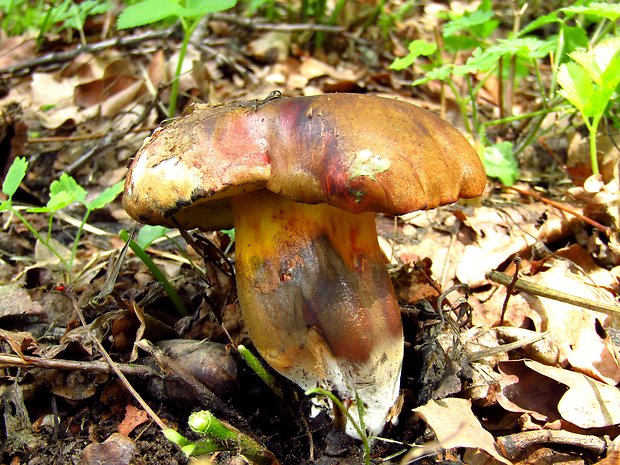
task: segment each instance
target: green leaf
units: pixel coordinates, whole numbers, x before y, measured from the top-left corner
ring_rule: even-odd
[[[412,83],[412,86],[415,86],[423,84],[432,80],[446,81],[451,75],[454,69],[454,64],[448,63],[433,69],[427,72],[424,77],[417,80]]]
[[[569,16],[580,14],[594,16],[601,18],[605,18],[613,22],[620,18],[620,4],[615,4],[600,2],[594,2],[587,5],[576,5],[563,8],[559,10]]]
[[[514,184],[517,180],[519,175],[519,169],[517,161],[514,155],[513,146],[511,142],[505,141],[491,146],[485,147],[483,155],[483,162],[488,176],[497,178],[501,181],[503,185],[510,186]]]
[[[196,18],[204,16],[207,14],[223,11],[232,8],[237,4],[237,0],[186,0],[185,17]]]
[[[10,198],[14,195],[25,176],[28,167],[28,163],[25,157],[19,157],[14,160],[5,177],[2,187],[2,192]]]
[[[569,62],[560,66],[557,76],[557,82],[562,88],[558,92],[585,116],[589,117],[593,116],[592,98],[594,97],[594,89],[592,81],[583,68],[574,62]]]
[[[84,204],[88,210],[94,210],[102,208],[106,205],[111,202],[123,191],[124,187],[124,181],[121,181],[109,187],[102,192],[93,200]]]
[[[48,202],[48,206],[53,205],[57,207],[54,209],[61,209],[76,201],[83,203],[86,197],[87,193],[85,189],[81,187],[73,177],[66,173],[63,173],[59,179],[53,182],[50,187],[50,201]]]
[[[175,17],[179,18],[184,16],[185,10],[180,4],[179,0],[142,0],[144,1],[125,7],[117,19],[117,29],[123,29],[142,26],[155,23],[170,17]]]
[[[409,54],[404,57],[396,58],[388,68],[396,70],[402,70],[410,67],[419,56],[429,56],[436,52],[437,46],[435,43],[422,40],[414,40],[408,45]]]
[[[536,29],[546,25],[554,23],[561,22],[558,16],[558,11],[554,11],[546,15],[539,17],[530,23],[521,30],[519,32],[519,36],[523,36]]]
[[[166,234],[172,230],[163,226],[158,226],[144,225],[140,230],[135,240],[136,242],[143,250],[150,246],[155,240],[166,235]]]
[[[472,13],[450,21],[445,24],[443,30],[443,36],[448,37],[452,36],[462,31],[470,31],[475,26],[483,25],[489,22],[494,17],[494,13],[490,11],[477,10]]]

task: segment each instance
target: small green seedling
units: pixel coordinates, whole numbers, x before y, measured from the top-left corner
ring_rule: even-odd
[[[309,396],[314,395],[319,395],[327,397],[336,407],[344,415],[354,428],[362,442],[364,453],[364,461],[365,465],[370,465],[371,454],[369,438],[365,427],[364,420],[365,412],[363,403],[359,397],[356,397],[356,402],[358,413],[359,423],[355,420],[337,396],[330,391],[320,388],[314,388],[306,391],[305,395]]]
[[[179,81],[182,70],[183,63],[191,36],[203,17],[208,14],[229,9],[236,5],[237,0],[143,0],[133,5],[126,6],[117,20],[117,28],[122,29],[131,28],[156,23],[169,18],[179,19],[181,23],[184,37],[179,53],[179,57],[171,89],[168,111],[168,117],[174,117],[176,112],[176,104],[178,95]]]
[[[43,235],[39,233],[29,221],[22,215],[23,208],[16,207],[13,203],[13,197],[27,173],[28,163],[24,157],[17,157],[9,169],[2,186],[2,192],[9,198],[0,204],[0,211],[9,211],[19,219],[33,235],[39,243],[46,247],[61,263],[68,277],[72,277],[72,270],[82,233],[90,215],[95,210],[100,209],[115,199],[123,190],[124,182],[120,182],[106,189],[93,200],[87,200],[87,191],[78,184],[70,175],[63,173],[59,179],[52,182],[50,189],[50,198],[45,207],[27,208],[27,213],[42,213],[48,215],[48,225],[47,234]],[[76,202],[82,204],[86,209],[74,239],[69,257],[64,256],[54,244],[52,237],[52,227],[55,213]]]
[[[125,230],[121,230],[119,234],[121,238],[126,242],[134,253],[146,266],[154,277],[162,286],[180,316],[188,316],[189,313],[181,298],[163,272],[144,250],[155,240],[165,235],[170,230],[161,226],[147,226],[142,228],[136,240],[133,240]]]
[[[557,81],[561,88],[558,92],[579,111],[589,132],[590,144],[590,158],[593,175],[599,174],[596,144],[597,134],[599,125],[620,83],[620,37],[614,37],[598,44],[587,51],[578,50],[568,54],[572,61],[561,65],[557,77]]]
[[[196,457],[220,451],[229,451],[245,457],[252,463],[259,465],[276,465],[280,463],[272,453],[256,440],[218,419],[210,411],[199,411],[191,414],[188,420],[188,424],[193,431],[206,437],[196,442],[191,441],[173,429],[163,430],[166,438],[180,447],[187,457]]]
[[[275,394],[277,397],[282,398],[283,394],[282,390],[275,379],[252,352],[243,345],[238,345],[237,349],[239,353],[248,365]]]
[[[496,144],[485,147],[483,154],[483,162],[488,176],[499,179],[502,184],[506,186],[513,186],[519,177],[519,166],[514,153],[513,144],[507,140]]]

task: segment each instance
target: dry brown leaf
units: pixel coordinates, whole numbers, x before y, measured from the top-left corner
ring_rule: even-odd
[[[17,317],[40,316],[44,314],[44,310],[39,302],[33,301],[28,293],[17,284],[12,283],[8,284],[0,285],[0,318],[13,317]]]
[[[613,384],[620,382],[620,366],[617,359],[617,349],[610,343],[604,342],[605,337],[598,328],[618,324],[618,318],[551,299],[523,294],[530,306],[538,312],[544,321],[540,330],[552,332],[559,342],[561,364],[571,363],[578,370],[594,376],[598,379]],[[603,288],[595,287],[589,277],[571,262],[560,259],[550,259],[545,262],[550,268],[527,279],[545,287],[558,290],[596,302],[600,301],[616,304],[612,293]]]
[[[471,403],[466,399],[446,398],[438,401],[432,400],[425,405],[414,409],[424,420],[434,432],[439,442],[444,449],[450,449],[459,447],[481,449],[499,462],[510,465],[512,463],[501,455],[497,449],[493,436],[487,431],[482,426],[471,410]]]
[[[476,241],[465,246],[456,274],[458,280],[474,287],[487,283],[486,274],[500,265],[513,255],[526,250],[537,242],[553,242],[568,234],[578,221],[575,217],[564,213],[541,203],[534,203],[525,206],[505,208],[501,209],[481,207],[474,210],[473,214],[468,216],[468,223],[477,234]]]
[[[499,370],[508,377],[512,376],[514,383],[508,384],[504,381],[499,381],[502,385],[501,396],[498,392],[498,400],[501,406],[512,411],[508,402],[524,411],[535,413],[542,420],[555,420],[555,407],[564,420],[585,429],[610,426],[620,424],[620,391],[615,387],[602,383],[583,374],[555,367],[549,366],[530,360],[500,362]]]
[[[125,408],[125,415],[118,427],[118,432],[123,435],[127,436],[137,427],[149,420],[148,414],[143,410],[128,404]]]
[[[7,342],[13,351],[18,355],[23,358],[23,351],[36,349],[37,345],[35,340],[31,334],[26,332],[12,331],[8,331],[0,328],[0,340]]]

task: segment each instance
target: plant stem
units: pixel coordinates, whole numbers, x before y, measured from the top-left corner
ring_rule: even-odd
[[[46,247],[54,256],[58,258],[68,272],[70,272],[70,269],[66,260],[61,256],[59,252],[54,249],[49,243],[49,241],[44,239],[28,221],[28,220],[16,210],[12,208],[11,210],[14,215],[22,222],[38,241]]]
[[[179,51],[178,61],[170,92],[170,98],[168,110],[168,117],[170,118],[175,117],[180,77],[189,42],[193,32],[199,23],[201,18],[195,19],[193,23],[189,24],[182,17],[181,22],[184,34],[181,48]]]
[[[73,244],[69,261],[69,267],[72,268],[73,264],[77,251],[79,241],[83,232],[83,229],[89,217],[92,210],[88,209],[87,210],[82,220],[75,237]]]
[[[283,398],[283,393],[276,380],[264,367],[253,353],[243,345],[238,345],[237,349],[242,357],[248,365],[261,379],[279,398]]]
[[[357,422],[353,418],[349,412],[344,406],[338,397],[331,392],[321,388],[315,388],[305,391],[306,396],[317,394],[323,395],[329,398],[334,404],[347,418],[351,423],[355,429],[363,444],[364,452],[364,459],[365,465],[370,465],[370,445],[366,431],[361,429]],[[359,405],[357,410],[360,411]],[[363,418],[359,421],[363,422]]]
[[[597,137],[598,127],[601,120],[601,116],[596,116],[592,118],[592,123],[589,122],[588,118],[584,118],[584,121],[589,131],[589,140],[590,156],[592,171],[592,175],[599,175],[599,170],[597,152]]]
[[[147,267],[157,281],[161,283],[170,300],[181,316],[188,316],[189,313],[180,297],[169,281],[158,266],[154,262],[146,252],[132,239],[130,239],[128,233],[123,230],[119,234],[122,239],[127,242],[134,253]]]

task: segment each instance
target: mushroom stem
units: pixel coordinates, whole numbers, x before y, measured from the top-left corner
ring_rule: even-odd
[[[385,424],[388,413],[398,395],[403,349],[403,335],[399,308],[377,239],[374,213],[353,214],[325,204],[313,205],[294,202],[264,190],[231,198],[236,227],[236,268],[239,299],[244,320],[255,347],[273,368],[306,389],[318,386],[336,391],[347,405],[354,406],[356,397],[364,402],[366,427],[373,433],[379,433]],[[358,408],[349,408],[354,417]]]

